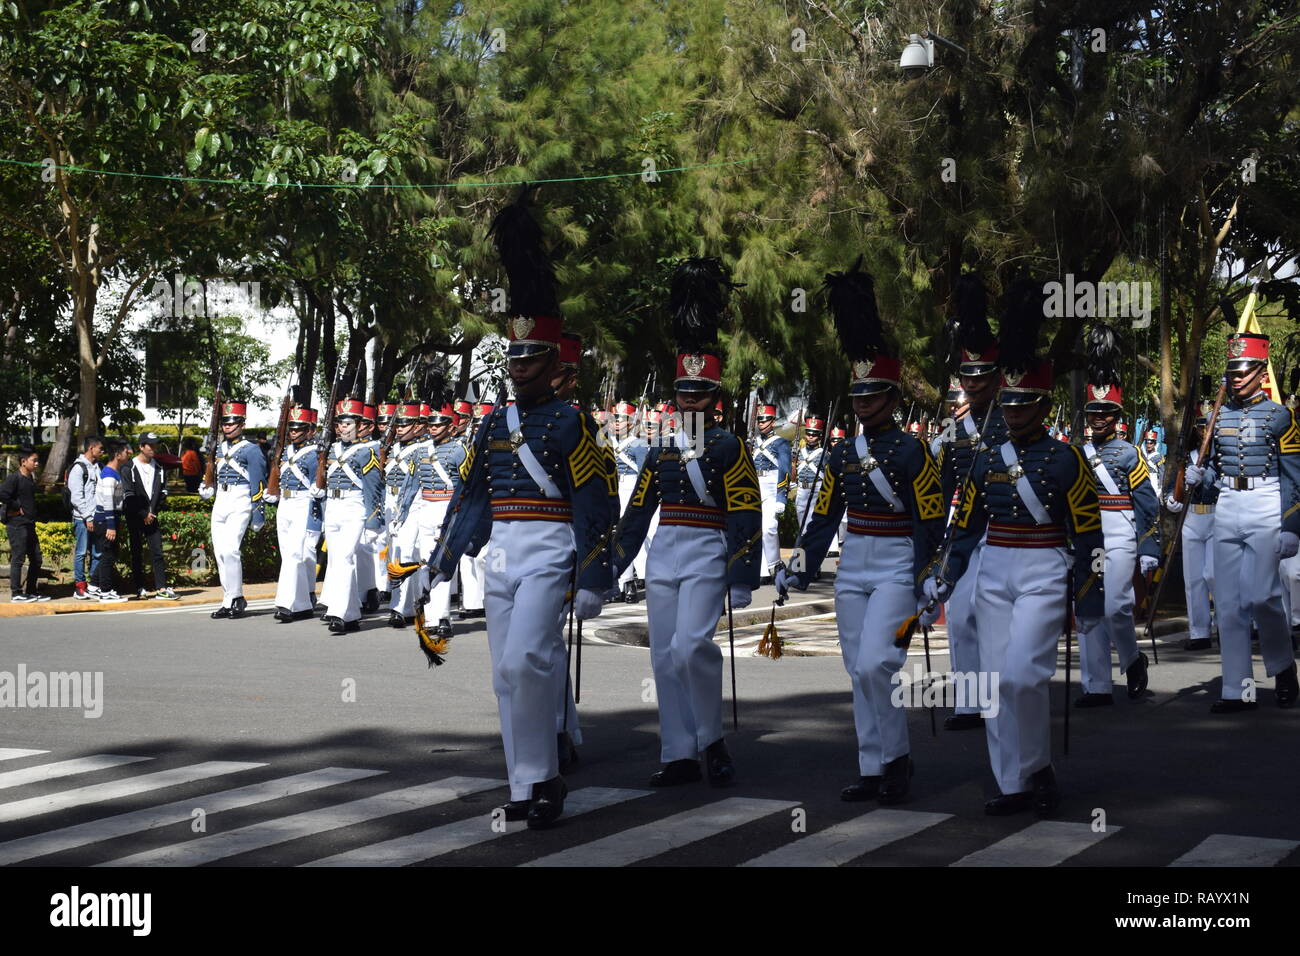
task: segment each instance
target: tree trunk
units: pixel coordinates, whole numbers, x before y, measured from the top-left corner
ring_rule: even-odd
[[[93,325],[98,286],[88,269],[81,269],[73,277],[73,318],[77,339],[80,395],[79,400],[79,437],[99,433],[100,426],[97,403],[97,381],[98,369],[94,348]]]
[[[64,413],[59,419],[51,449],[46,461],[39,483],[43,490],[48,490],[60,481],[73,443],[73,417]]]
[[[303,390],[301,398],[306,406],[312,406],[312,397],[316,382],[316,374],[320,348],[320,330],[319,314],[304,296],[300,322],[305,332],[306,343],[303,353],[303,365],[300,371]]]

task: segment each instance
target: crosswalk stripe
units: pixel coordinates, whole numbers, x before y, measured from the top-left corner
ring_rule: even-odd
[[[658,855],[699,840],[708,838],[776,812],[797,806],[797,802],[749,798],[729,798],[702,807],[680,813],[652,823],[636,827],[528,862],[524,866],[623,866]]]
[[[0,773],[0,789],[6,789],[49,780],[146,761],[153,759],[148,757],[113,755],[94,755],[87,757],[55,762],[22,769]]]
[[[1108,826],[1101,832],[1093,831],[1091,824],[1056,821],[1040,821],[991,845],[955,861],[951,866],[1055,866],[1122,829],[1116,826]]]
[[[49,753],[49,751],[11,748],[0,748],[0,760],[20,759],[25,757],[41,755]]]
[[[876,849],[913,835],[951,818],[950,814],[879,809],[811,834],[798,837],[795,841],[741,864],[746,867],[792,867],[839,866]]]
[[[10,822],[74,807],[116,799],[167,787],[265,766],[260,763],[210,761],[104,783],[86,786],[42,796],[0,804],[0,823]]]
[[[205,815],[292,796],[380,774],[384,771],[337,768],[327,768],[206,795],[36,834],[0,844],[0,865],[6,865],[148,830],[190,820],[195,809],[202,809]]]
[[[1192,849],[1169,864],[1174,867],[1235,866],[1274,866],[1300,846],[1300,841],[1220,834],[1213,834]]]
[[[506,830],[493,829],[491,816],[478,815],[472,818],[362,847],[304,864],[310,866],[406,866],[478,844],[527,828],[523,821],[505,824]],[[596,787],[576,790],[565,799],[564,819],[651,794],[653,791]]]
[[[181,843],[165,846],[120,858],[100,865],[105,866],[193,866],[344,827],[457,799],[475,793],[504,786],[502,781],[468,777],[451,777],[440,781],[396,790],[341,804],[278,818]]]

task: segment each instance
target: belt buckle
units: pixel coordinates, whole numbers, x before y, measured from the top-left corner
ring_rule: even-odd
[[[1234,488],[1237,490],[1249,490],[1250,484],[1249,485],[1250,479],[1245,476],[1236,476],[1234,479]]]

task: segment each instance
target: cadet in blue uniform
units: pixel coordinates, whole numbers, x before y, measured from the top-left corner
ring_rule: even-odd
[[[611,425],[612,449],[617,473],[620,513],[627,508],[636,486],[638,476],[646,459],[649,449],[648,441],[637,433],[637,406],[627,401],[621,401],[614,404],[612,410]],[[647,549],[643,546],[629,564],[625,567],[618,580],[622,598],[627,603],[635,603],[637,599],[637,581],[644,582],[646,572],[645,565]]]
[[[995,709],[983,713],[990,758],[1000,794],[984,806],[988,815],[1005,815],[1033,808],[1040,817],[1054,815],[1060,796],[1051,762],[1049,686],[1057,664],[1058,641],[1065,628],[1071,564],[1076,610],[1080,617],[1100,618],[1103,610],[1103,583],[1092,567],[1102,554],[1103,537],[1094,476],[1078,448],[1049,437],[1043,422],[1051,409],[1052,364],[1034,357],[1037,326],[1044,314],[1042,284],[1023,280],[1011,288],[999,336],[999,354],[1005,372],[999,395],[1009,440],[978,453],[972,475],[963,487],[952,546],[946,564],[924,582],[928,597],[939,598],[967,572],[974,547],[984,538],[975,587],[981,670],[999,675]]]
[[[825,464],[825,449],[823,445],[823,439],[825,432],[825,421],[811,416],[804,420],[804,444],[800,451],[796,468],[797,487],[795,500],[796,516],[801,525],[800,531],[806,526],[811,517],[811,502],[815,501],[820,487],[820,476]]]
[[[520,200],[500,213],[491,228],[509,277],[513,317],[508,322],[508,371],[515,390],[515,403],[490,413],[470,454],[466,481],[453,498],[438,548],[430,561],[434,586],[451,577],[461,556],[485,549],[487,629],[511,794],[504,808],[506,819],[527,819],[530,828],[550,827],[562,813],[568,788],[558,770],[554,715],[567,687],[564,646],[556,629],[572,584],[576,617],[582,621],[600,614],[604,592],[613,584],[607,547],[611,523],[610,499],[616,492],[611,455],[599,446],[591,417],[556,398],[551,383],[558,370],[561,327],[551,269],[542,252],[540,229]]]
[[[389,565],[421,563],[422,567],[393,586],[390,579],[389,625],[398,628],[406,627],[413,620],[416,600],[427,591],[427,574],[422,564],[430,555],[449,499],[453,490],[450,475],[445,487],[440,487],[438,477],[426,460],[431,456],[431,440],[423,434],[431,407],[426,402],[404,402],[397,406],[399,444],[390,452],[387,467],[385,500],[393,502],[392,536],[389,551]],[[432,513],[438,500],[444,505],[437,514]],[[449,625],[444,636],[450,636]]]
[[[764,561],[763,580],[766,584],[780,562],[778,520],[786,507],[791,473],[791,449],[789,441],[775,432],[776,405],[760,404],[757,416],[758,436],[754,439],[753,458],[762,497],[762,552]]]
[[[216,459],[215,486],[201,485],[200,496],[205,499],[215,499],[212,507],[211,530],[213,549],[223,593],[222,606],[210,615],[214,618],[238,618],[244,615],[247,603],[243,596],[242,561],[241,548],[245,531],[251,526],[255,532],[262,527],[264,520],[262,497],[265,489],[266,471],[265,457],[258,446],[242,438],[246,413],[246,402],[232,401],[223,403],[221,425],[223,439],[213,453]]]
[[[1221,698],[1211,706],[1211,713],[1229,713],[1256,708],[1250,642],[1251,620],[1256,623],[1266,676],[1275,677],[1275,699],[1279,707],[1293,707],[1299,688],[1288,620],[1283,607],[1279,561],[1294,556],[1300,543],[1300,433],[1292,411],[1268,399],[1261,386],[1268,362],[1268,336],[1240,332],[1228,338],[1228,384],[1231,394],[1215,421],[1209,462],[1186,467],[1186,486],[1218,485],[1214,523],[1215,608],[1219,630],[1222,665]]]
[[[390,605],[392,596],[387,576],[387,563],[392,560],[391,543],[398,533],[397,510],[405,474],[404,465],[401,459],[403,449],[414,441],[413,434],[420,421],[403,421],[399,415],[394,440],[382,465],[383,508],[381,534],[378,549],[375,553],[377,598],[381,606]],[[378,409],[378,425],[375,435],[381,451],[390,429],[393,416],[398,414],[400,406],[397,401],[379,403]]]
[[[894,643],[897,627],[914,613],[922,597],[921,581],[943,534],[945,511],[937,467],[925,444],[898,428],[893,416],[901,397],[901,363],[886,350],[871,277],[856,267],[826,276],[829,303],[852,369],[849,395],[864,433],[833,448],[823,472],[822,486],[804,539],[802,561],[778,572],[776,586],[782,596],[790,586],[805,590],[821,565],[847,508],[849,533],[838,566],[835,584],[836,618],[845,668],[852,678],[854,719],[858,744],[859,779],[841,791],[843,801],[879,800],[890,805],[906,799],[912,773],[906,711],[891,699],[908,652]]]
[[[1136,563],[1144,575],[1156,570],[1161,551],[1158,531],[1159,504],[1149,478],[1146,462],[1135,447],[1116,436],[1116,425],[1122,406],[1114,333],[1099,324],[1088,331],[1089,382],[1086,392],[1085,412],[1092,437],[1083,447],[1083,454],[1093,471],[1097,485],[1105,549],[1104,572],[1104,615],[1097,620],[1078,615],[1081,684],[1085,694],[1075,702],[1078,707],[1112,706],[1111,646],[1118,651],[1121,672],[1126,673],[1128,697],[1135,700],[1148,687],[1147,659],[1138,649],[1134,613],[1134,572]]]
[[[1169,511],[1176,514],[1186,507],[1191,509],[1184,519],[1181,536],[1183,573],[1190,634],[1183,644],[1184,650],[1207,650],[1211,648],[1213,627],[1211,600],[1214,590],[1214,512],[1219,493],[1217,486],[1202,483],[1186,491],[1185,500],[1180,503],[1172,492],[1166,496],[1165,504]],[[1201,463],[1199,449],[1209,413],[1203,408],[1191,438],[1189,460],[1192,465]]]
[[[944,500],[949,513],[958,506],[961,486],[970,473],[977,451],[1001,445],[1006,439],[1005,423],[995,399],[999,382],[998,348],[988,323],[988,305],[986,289],[977,274],[962,275],[953,293],[957,314],[957,341],[960,351],[958,370],[960,393],[965,398],[965,408],[941,435],[938,458]],[[976,543],[970,557],[968,571],[954,587],[945,607],[952,670],[957,674],[978,674],[981,670],[978,630],[979,620],[975,610],[975,586],[983,541]],[[944,723],[945,729],[954,731],[983,728],[978,700],[961,700]]]
[[[359,630],[361,607],[357,570],[358,558],[367,559],[358,545],[367,530],[377,534],[382,525],[382,487],[380,467],[374,442],[356,440],[358,423],[363,420],[364,402],[350,398],[337,402],[335,416],[338,439],[328,450],[325,491],[324,532],[329,559],[320,601],[327,609],[323,619],[333,634]]]
[[[312,617],[316,566],[316,551],[321,529],[321,491],[315,488],[314,478],[317,459],[317,448],[311,440],[311,433],[317,418],[316,410],[297,405],[290,409],[285,445],[280,458],[280,493],[277,499],[264,494],[267,503],[277,503],[276,524],[281,563],[275,599],[275,619],[282,624]]]
[[[729,595],[733,609],[747,606],[759,578],[760,494],[752,460],[740,439],[714,424],[711,412],[721,380],[722,362],[715,350],[717,323],[724,312],[731,287],[718,259],[688,259],[676,267],[671,284],[671,306],[678,345],[675,386],[680,427],[669,440],[649,448],[630,502],[622,518],[614,548],[616,571],[625,570],[640,550],[656,508],[660,510],[659,524],[646,561],[646,594],[650,646],[661,731],[661,769],[650,778],[652,786],[671,786],[701,779],[699,755],[704,754],[709,782],[716,787],[732,784],[736,772],[722,730],[722,652],[713,639]]]

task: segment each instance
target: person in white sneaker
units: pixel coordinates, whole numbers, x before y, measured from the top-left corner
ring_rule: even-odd
[[[75,544],[74,555],[74,599],[87,600],[98,596],[98,587],[94,584],[99,557],[94,539],[93,523],[95,486],[101,469],[98,462],[104,444],[98,436],[90,435],[83,440],[83,452],[72,465],[65,478],[66,498],[72,514]],[[90,567],[87,573],[87,558]]]
[[[166,587],[161,531],[157,515],[165,508],[167,494],[163,469],[154,459],[159,436],[147,431],[138,438],[139,454],[128,462],[123,477],[125,490],[124,513],[130,538],[132,589],[140,600],[149,596],[145,583],[143,553],[146,543],[150,550],[154,590],[158,597],[171,590]]]
[[[102,469],[95,491],[94,533],[99,542],[100,560],[97,570],[100,603],[115,603],[127,600],[114,590],[113,577],[118,545],[118,533],[122,520],[122,510],[125,492],[121,474],[131,456],[131,449],[127,443],[117,440],[109,440],[104,448],[110,462]]]
[[[37,589],[42,560],[36,532],[35,473],[39,466],[39,456],[31,446],[25,446],[19,450],[19,468],[0,483],[0,516],[7,527],[11,550],[10,573],[12,601],[18,603],[48,600],[48,597],[38,596]],[[26,591],[22,591],[22,566],[27,561]]]

